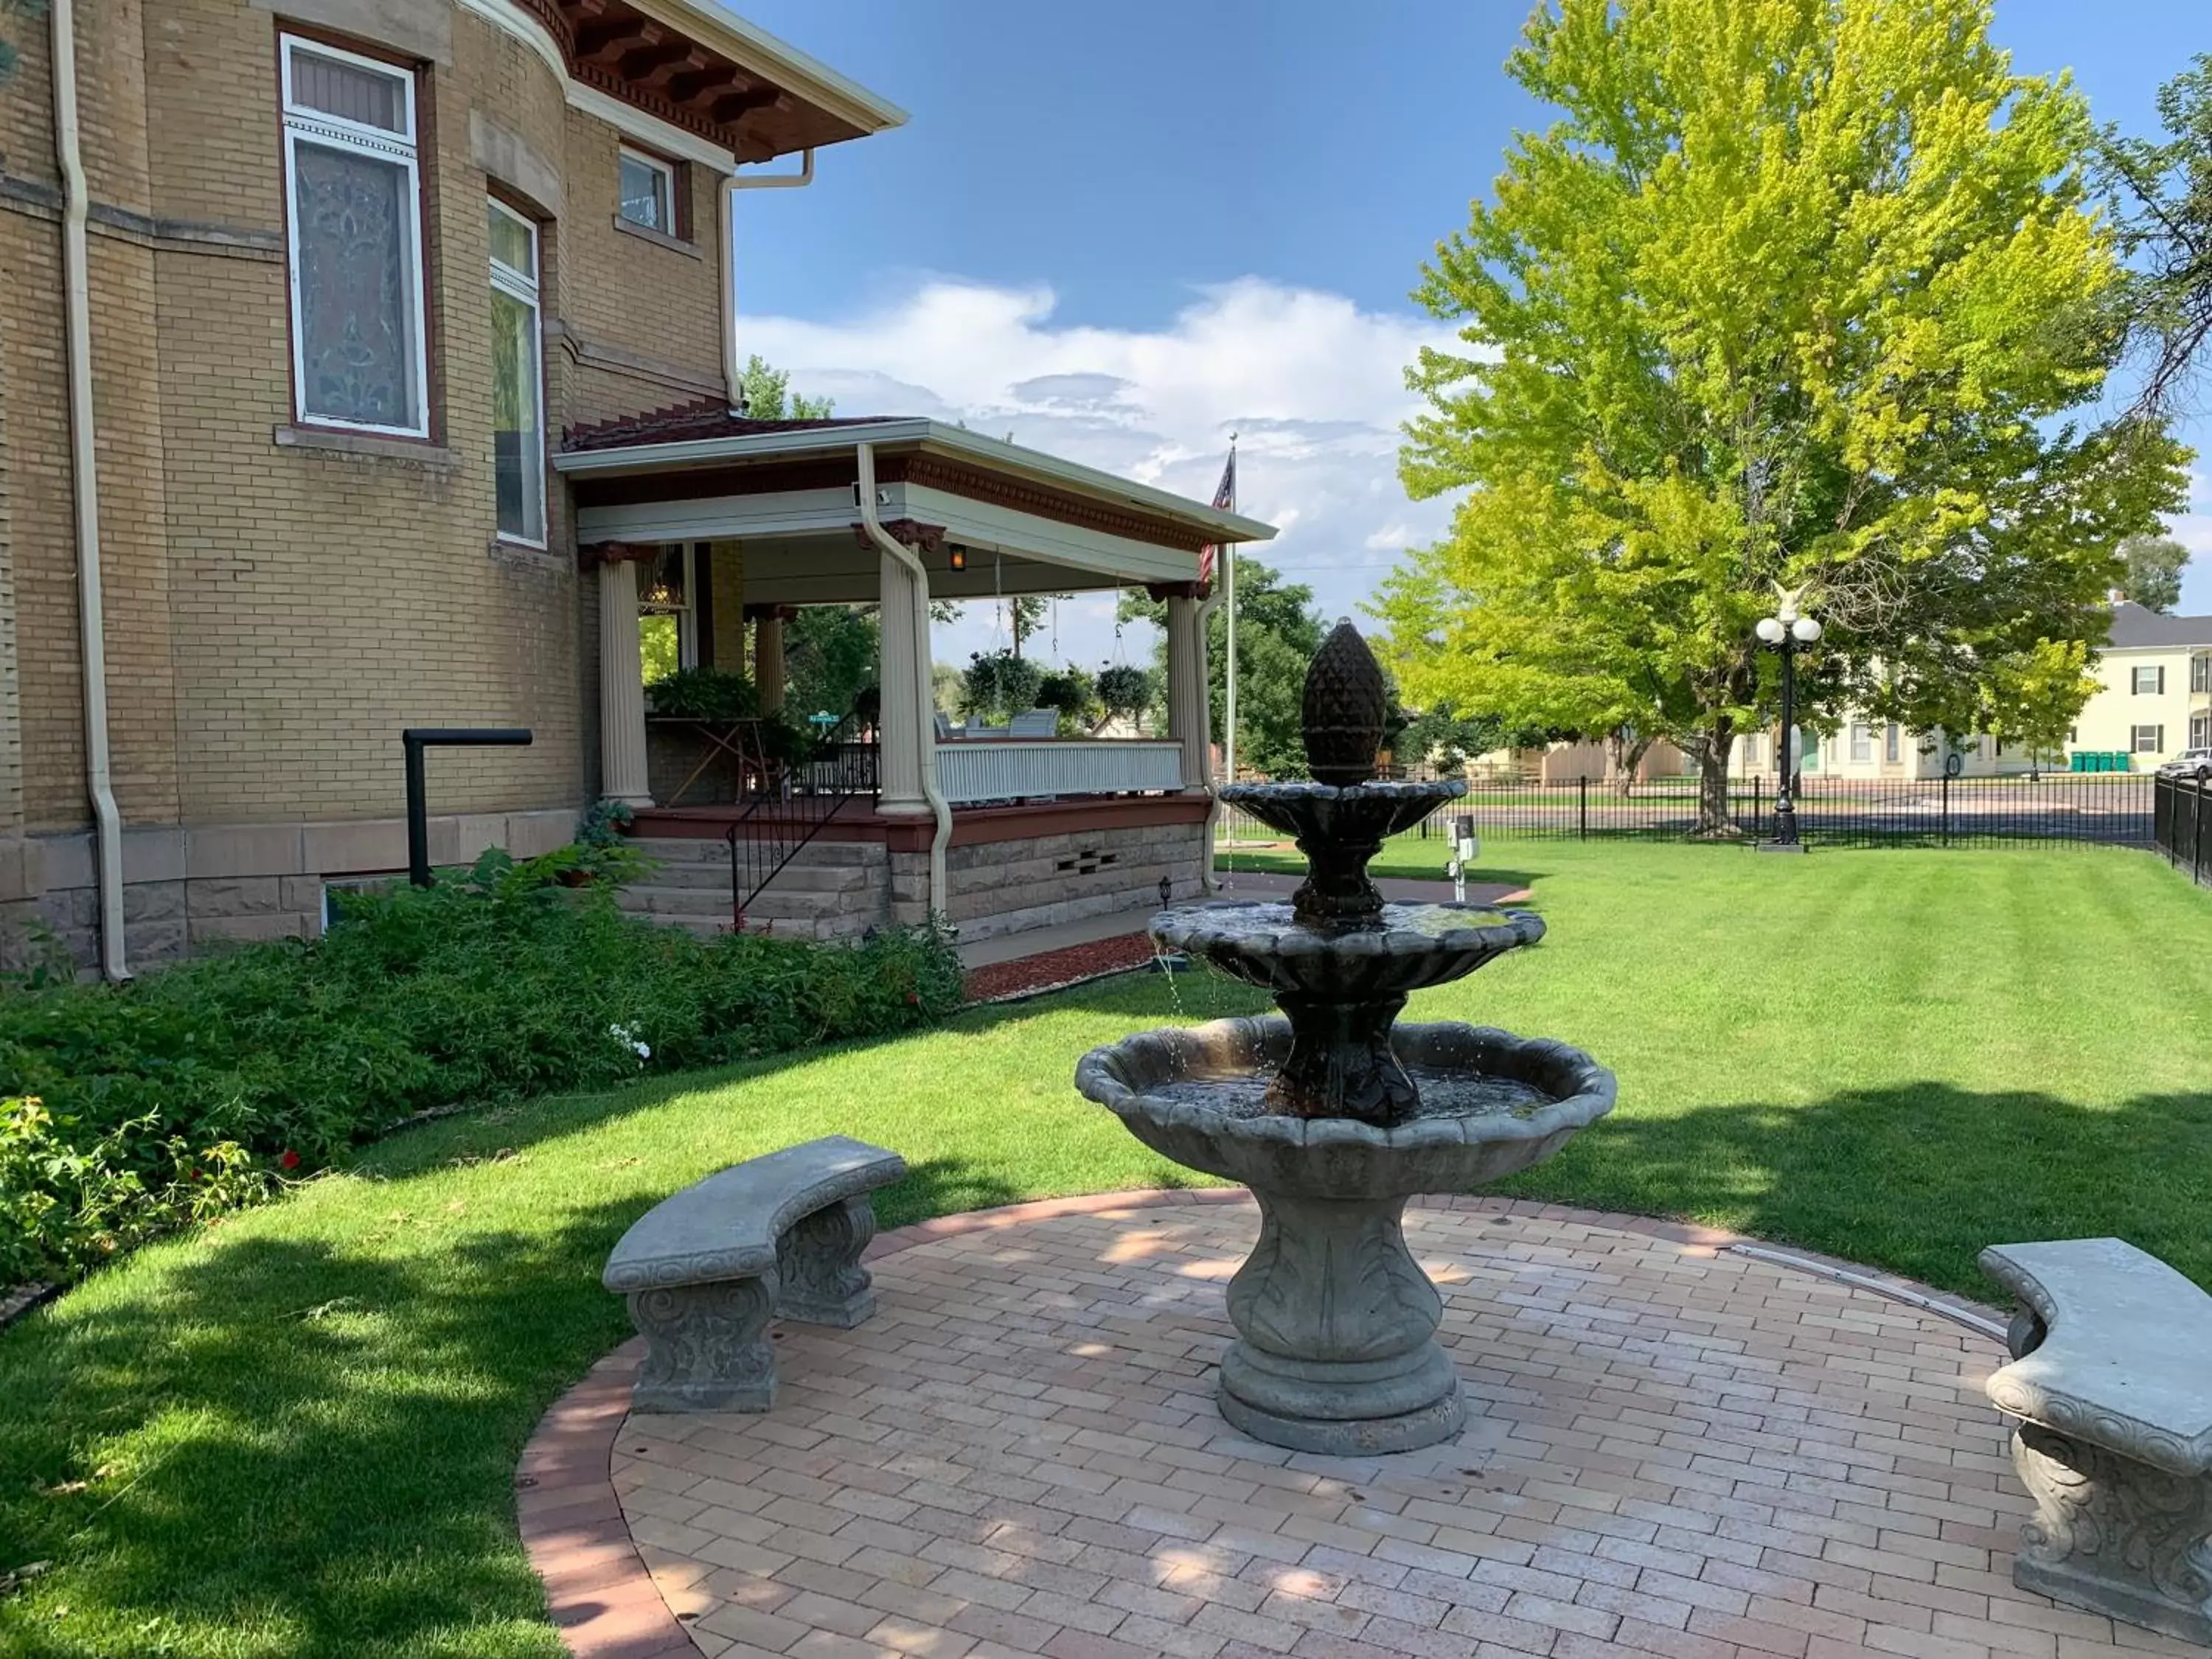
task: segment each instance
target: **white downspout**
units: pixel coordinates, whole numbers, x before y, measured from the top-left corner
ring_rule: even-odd
[[[742,366],[738,357],[735,310],[737,295],[734,270],[734,199],[737,191],[750,189],[799,188],[812,184],[815,174],[815,152],[810,146],[804,152],[801,169],[798,173],[750,177],[733,175],[723,180],[719,196],[720,208],[723,370],[725,377],[726,405],[732,414],[742,415]]]
[[[1212,592],[1196,607],[1195,623],[1198,633],[1198,652],[1201,674],[1206,683],[1201,691],[1200,706],[1206,712],[1207,728],[1205,745],[1209,804],[1203,826],[1200,877],[1202,891],[1212,895],[1234,886],[1219,881],[1215,867],[1217,830],[1222,810],[1218,781],[1213,775],[1212,752],[1210,665],[1206,662],[1210,643],[1210,617],[1223,599],[1222,586],[1217,581]]]
[[[935,750],[934,703],[928,631],[928,580],[926,568],[915,553],[885,531],[877,513],[877,487],[872,445],[862,441],[856,445],[860,507],[863,526],[878,548],[905,566],[915,582],[915,615],[910,624],[917,629],[915,658],[917,737],[921,744],[921,789],[934,817],[935,827],[930,854],[930,908],[933,916],[950,917],[945,849],[952,828],[951,809],[940,792]]]
[[[77,563],[88,793],[96,824],[101,971],[111,982],[129,980],[124,916],[121,820],[112,791],[109,742],[92,371],[88,242],[88,189],[82,161],[72,0],[52,0],[52,70],[57,155],[64,189],[63,236],[69,419]]]

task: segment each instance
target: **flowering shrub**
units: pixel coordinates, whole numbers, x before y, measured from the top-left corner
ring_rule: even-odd
[[[719,1063],[830,1040],[910,1030],[958,1006],[961,973],[947,938],[934,931],[891,932],[851,948],[736,935],[706,940],[623,915],[608,885],[562,886],[562,854],[520,864],[492,851],[468,872],[428,889],[334,894],[335,924],[320,941],[259,944],[174,966],[123,988],[56,983],[0,993],[0,1283],[69,1277],[149,1235],[257,1200],[360,1142],[427,1110],[516,1099],[550,1091],[612,1085],[641,1073]]]

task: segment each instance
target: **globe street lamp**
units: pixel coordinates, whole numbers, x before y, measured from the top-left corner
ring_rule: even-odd
[[[1793,749],[1795,708],[1795,659],[1799,649],[1814,643],[1821,637],[1821,626],[1816,620],[1799,614],[1796,603],[1799,590],[1778,589],[1779,602],[1776,614],[1759,620],[1754,630],[1760,642],[1782,653],[1782,700],[1779,775],[1776,799],[1774,841],[1762,844],[1762,850],[1802,852],[1795,817]]]

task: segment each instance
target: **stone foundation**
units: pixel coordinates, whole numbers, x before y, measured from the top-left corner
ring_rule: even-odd
[[[1095,915],[1126,912],[1146,915],[1159,903],[1162,878],[1176,901],[1200,896],[1206,828],[1203,821],[1115,823],[1116,802],[1099,811],[1100,827],[987,840],[956,841],[946,853],[951,921],[969,941],[1050,927]],[[928,904],[929,856],[923,826],[901,825],[880,839],[844,840],[824,836],[803,848],[747,907],[746,927],[781,937],[851,941],[884,926],[919,926]],[[625,909],[708,935],[727,930],[732,919],[728,848],[720,840],[654,834],[639,837],[634,845],[659,866],[623,890]]]
[[[950,919],[964,941],[979,940],[1158,904],[1164,877],[1175,900],[1194,898],[1200,891],[1205,825],[1200,823],[1102,828],[1025,839],[953,845],[946,853]],[[902,926],[922,921],[928,896],[928,854],[893,851],[890,859],[890,916]]]
[[[404,817],[311,823],[227,824],[126,830],[123,836],[126,958],[135,970],[175,959],[224,942],[319,936],[327,884],[405,876],[408,843]],[[0,894],[0,957],[12,964],[56,950],[85,969],[99,962],[97,860],[91,831],[25,838],[3,861],[10,881]],[[519,859],[550,851],[574,839],[577,811],[557,810],[432,817],[428,821],[430,860],[441,867],[467,864],[489,848],[503,847]]]

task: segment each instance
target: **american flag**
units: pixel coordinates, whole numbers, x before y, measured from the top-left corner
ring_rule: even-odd
[[[1236,449],[1232,443],[1220,482],[1210,505],[1217,510],[1234,511],[1236,498]],[[1198,585],[1201,592],[1210,590],[1215,576],[1218,550],[1216,544],[1207,544],[1200,548],[1199,562]]]

